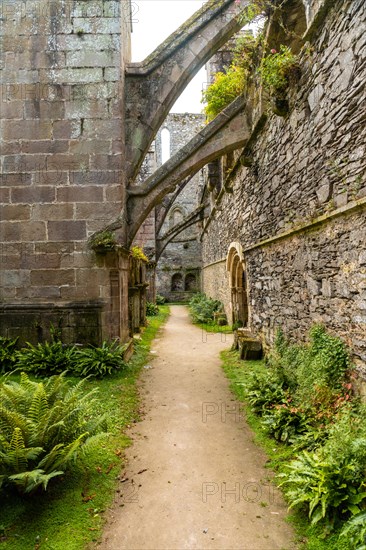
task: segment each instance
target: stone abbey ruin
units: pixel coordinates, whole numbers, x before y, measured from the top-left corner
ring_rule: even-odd
[[[141,63],[130,63],[130,1],[4,2],[3,6],[1,113],[2,140],[0,241],[1,245],[0,334],[20,337],[20,342],[47,339],[51,324],[59,327],[66,342],[97,342],[115,337],[125,342],[144,320],[145,299],[155,297],[155,271],[158,275],[158,292],[181,299],[198,289],[223,302],[229,322],[239,322],[262,340],[264,348],[270,345],[279,326],[292,338],[302,340],[313,322],[320,322],[348,342],[362,378],[366,376],[366,118],[366,3],[362,0],[286,0],[279,10],[270,10],[266,36],[269,49],[287,45],[299,56],[299,74],[287,91],[285,117],[274,113],[268,93],[256,81],[206,126],[201,115],[169,115],[169,110],[192,77],[241,29],[248,0],[211,0]],[[172,156],[161,163],[161,136],[164,129],[170,130]],[[149,262],[129,253],[134,244],[144,245]]]

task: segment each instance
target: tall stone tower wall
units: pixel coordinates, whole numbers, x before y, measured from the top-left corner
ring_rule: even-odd
[[[12,336],[20,336],[22,341],[46,337],[51,323],[61,326],[66,340],[96,341],[103,337],[124,336],[121,321],[124,314],[113,297],[122,285],[121,256],[98,256],[88,248],[88,238],[121,212],[124,204],[124,67],[130,56],[130,2],[104,1],[27,1],[3,3],[3,35],[1,39],[2,81],[0,102],[2,143],[0,237],[1,244],[0,307],[0,332]]]

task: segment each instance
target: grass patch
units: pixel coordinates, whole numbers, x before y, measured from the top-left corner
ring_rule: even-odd
[[[260,417],[253,412],[249,404],[245,402],[245,381],[254,373],[264,373],[269,372],[263,361],[241,361],[237,351],[223,351],[221,355],[224,371],[230,382],[230,388],[239,401],[243,402],[243,410],[247,421],[254,433],[254,441],[265,450],[268,457],[267,467],[278,473],[284,472],[284,466],[296,456],[292,447],[280,442],[269,436],[261,421]],[[339,529],[329,533],[319,526],[315,525],[310,525],[305,511],[297,510],[288,515],[288,520],[294,527],[300,547],[309,550],[340,550]],[[344,538],[342,542],[342,550],[355,550],[351,543]]]
[[[169,308],[161,305],[159,315],[149,318],[149,323],[137,344],[127,370],[99,380],[90,380],[87,384],[87,389],[98,388],[99,396],[97,414],[108,413],[110,436],[90,456],[87,463],[78,465],[73,471],[64,475],[61,482],[50,483],[47,492],[28,497],[6,492],[1,493],[0,550],[81,550],[88,544],[99,539],[103,525],[103,513],[111,503],[118,483],[118,478],[124,465],[124,449],[130,445],[130,440],[125,434],[125,430],[130,424],[139,420],[139,399],[136,384],[140,371],[148,359],[151,342],[169,314]]]
[[[222,326],[215,323],[194,323],[196,326],[207,332],[212,333],[217,333],[232,334],[233,330],[231,325],[222,325]]]

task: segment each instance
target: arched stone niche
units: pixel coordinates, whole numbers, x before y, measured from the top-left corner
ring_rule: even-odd
[[[236,323],[243,327],[247,327],[249,315],[248,306],[247,280],[244,257],[241,244],[237,242],[230,243],[226,261],[226,269],[229,274],[230,287],[231,293],[232,323]]]

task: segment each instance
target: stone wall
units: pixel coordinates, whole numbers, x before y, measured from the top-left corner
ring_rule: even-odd
[[[196,290],[200,290],[201,245],[198,238],[200,232],[196,224],[180,233],[167,245],[158,262],[156,272],[156,292],[173,301],[188,301],[193,292],[187,291],[186,278],[189,273],[196,278]],[[156,138],[156,149],[158,166],[161,164],[161,131],[165,129],[169,130],[171,155],[175,153],[184,145],[201,129],[204,122],[204,116],[199,114],[187,113],[183,114],[169,114]],[[201,194],[202,184],[202,176],[200,172],[192,178],[173,202],[160,232],[163,234],[190,213],[198,206]],[[172,279],[180,273],[183,287],[173,290]]]
[[[267,345],[272,342],[276,326],[282,325],[292,338],[304,338],[306,331],[313,322],[322,322],[349,343],[361,368],[366,364],[366,238],[365,205],[366,190],[365,169],[366,136],[365,117],[366,7],[364,2],[341,0],[334,2],[323,25],[317,28],[310,48],[301,54],[301,79],[292,89],[289,97],[290,113],[284,119],[271,114],[262,132],[251,147],[251,167],[239,167],[233,182],[233,194],[224,194],[219,208],[209,218],[202,238],[204,266],[225,258],[231,241],[239,241],[243,247],[248,281],[250,327],[262,336]],[[204,269],[204,290],[218,299],[226,295],[216,282],[222,278],[222,264],[218,263]],[[272,43],[270,47],[278,48],[280,44]],[[227,293],[226,310],[230,307]]]
[[[111,280],[120,269],[121,255],[112,258],[97,257],[87,246],[88,237],[105,226],[111,218],[119,214],[124,203],[124,130],[123,109],[124,65],[129,58],[130,2],[98,1],[48,2],[44,1],[3,4],[3,34],[0,48],[3,68],[0,104],[2,142],[0,234],[1,247],[0,254],[1,271],[0,290],[2,334],[10,330],[31,339],[39,337],[36,327],[46,308],[51,313],[54,325],[67,316],[69,338],[79,340],[78,324],[83,323],[84,312],[92,309],[94,317],[91,327],[92,334],[96,325],[103,336],[126,336],[127,325],[106,326],[105,322],[112,313],[113,292]],[[23,308],[28,319],[26,328],[22,328],[19,315]],[[126,312],[121,312],[119,318],[125,317]],[[120,272],[120,285],[124,277]]]

